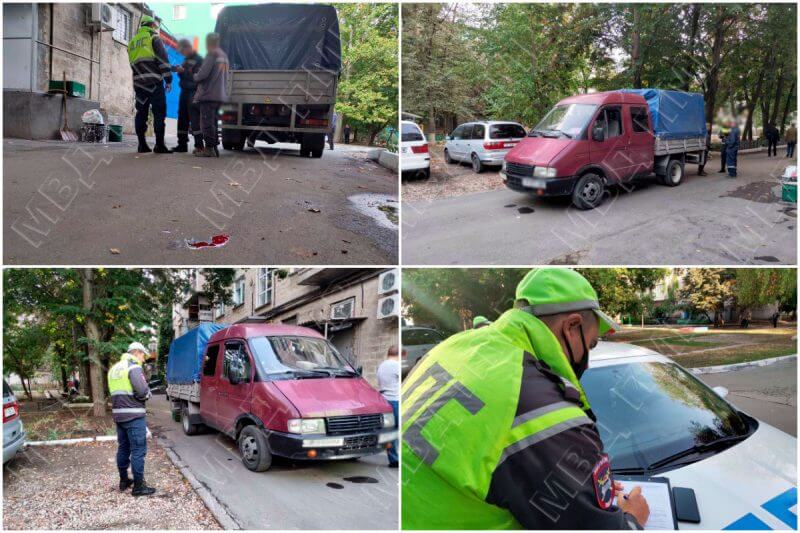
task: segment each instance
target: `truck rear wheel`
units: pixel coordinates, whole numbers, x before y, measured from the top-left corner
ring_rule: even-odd
[[[238,444],[243,463],[249,470],[256,472],[263,472],[270,468],[272,460],[272,455],[268,448],[268,443],[265,435],[259,428],[253,425],[244,427],[239,436]]]
[[[574,205],[578,208],[584,210],[594,209],[603,202],[605,195],[605,185],[602,179],[599,175],[592,173],[588,173],[581,177],[576,184],[572,194],[572,200]]]
[[[181,421],[183,430],[186,435],[191,436],[198,434],[200,431],[200,424],[194,424],[190,422],[188,407],[184,406],[181,412]]]
[[[225,150],[236,150],[240,151],[243,150],[247,136],[239,130],[222,129],[222,145]]]
[[[663,184],[674,187],[679,185],[682,181],[684,174],[684,165],[682,161],[678,159],[672,159],[667,163],[666,172],[661,178]]]

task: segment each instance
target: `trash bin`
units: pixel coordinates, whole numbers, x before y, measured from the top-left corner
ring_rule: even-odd
[[[782,200],[786,202],[797,203],[797,182],[784,182],[782,185]]]
[[[108,142],[122,142],[123,138],[123,127],[120,125],[108,125]]]

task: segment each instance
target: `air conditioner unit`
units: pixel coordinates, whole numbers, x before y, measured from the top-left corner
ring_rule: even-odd
[[[398,291],[400,287],[400,277],[398,269],[393,269],[379,275],[379,287],[378,294],[384,294],[396,291]]]
[[[100,29],[114,29],[115,8],[114,8],[108,4],[102,3],[91,3],[90,24],[94,27]]]
[[[394,294],[380,299],[379,298],[378,305],[377,318],[380,319],[399,316],[400,314],[400,294]]]

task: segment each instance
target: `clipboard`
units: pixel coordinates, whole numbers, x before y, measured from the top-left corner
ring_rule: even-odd
[[[650,517],[644,527],[645,530],[652,529],[658,530],[671,529],[678,530],[678,524],[673,493],[669,479],[665,477],[653,477],[638,475],[613,475],[614,479],[623,482],[626,486],[626,491],[630,491],[636,484],[641,485],[643,494],[648,501],[650,508]]]

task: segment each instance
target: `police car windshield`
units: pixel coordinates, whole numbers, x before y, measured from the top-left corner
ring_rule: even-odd
[[[318,338],[297,336],[272,336],[268,337],[257,337],[250,340],[252,350],[261,375],[268,378],[317,377],[348,375],[356,375],[355,371],[339,352],[327,340]]]
[[[708,387],[674,363],[645,362],[590,368],[581,379],[587,396],[598,421],[599,430],[614,471],[642,469],[686,451],[723,439],[746,435],[750,429],[746,420]],[[703,458],[692,454],[695,460]],[[730,439],[733,446],[737,439]]]

